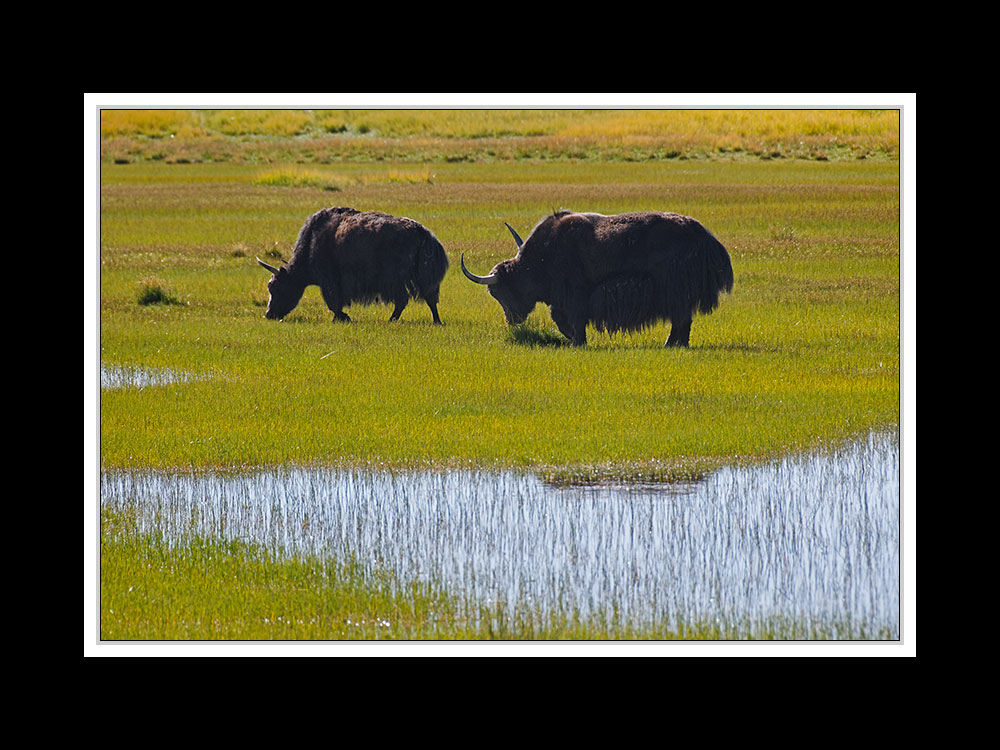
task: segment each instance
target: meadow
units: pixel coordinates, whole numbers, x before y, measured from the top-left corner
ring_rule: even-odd
[[[897,430],[900,422],[900,201],[897,113],[627,113],[346,112],[302,113],[111,112],[102,117],[100,177],[100,363],[108,372],[133,373],[139,384],[103,388],[100,395],[100,463],[102,471],[250,471],[281,466],[397,471],[508,470],[533,473],[554,484],[694,481],[723,466],[754,465],[783,456],[828,449],[876,431]],[[696,217],[720,239],[732,256],[736,286],[712,315],[695,318],[689,350],[666,350],[667,324],[632,335],[589,332],[587,348],[567,347],[541,306],[521,329],[509,329],[495,300],[460,274],[459,257],[480,274],[516,252],[504,221],[526,236],[541,217],[559,208],[613,213],[636,210],[670,210]],[[438,304],[445,326],[432,326],[426,305],[414,300],[395,324],[389,306],[351,307],[352,324],[334,324],[315,287],[282,323],[264,320],[267,274],[254,260],[288,258],[298,230],[309,214],[333,204],[410,216],[436,233],[451,261]],[[102,573],[112,570],[136,537],[108,532],[102,539]],[[525,631],[504,629],[504,637],[588,637],[564,622]],[[330,628],[305,637],[344,638],[342,629]],[[395,637],[423,637],[428,631],[416,624]],[[227,549],[250,566],[253,554]],[[142,383],[142,373],[160,373],[156,382]],[[456,637],[490,637],[461,629]],[[268,575],[284,577],[285,562]]]

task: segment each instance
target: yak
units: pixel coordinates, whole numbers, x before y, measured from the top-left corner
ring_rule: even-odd
[[[259,264],[273,274],[268,284],[269,298],[265,314],[267,319],[282,319],[296,307],[308,285],[318,285],[325,303],[334,314],[334,321],[351,321],[342,308],[351,304],[392,303],[396,306],[389,320],[396,321],[411,298],[421,298],[430,309],[435,324],[442,324],[437,308],[440,286],[448,266],[448,260],[442,245],[430,231],[414,220],[375,211],[362,212],[348,207],[330,207],[318,211],[307,220],[300,231],[289,261],[281,267],[275,267],[257,258]]]
[[[464,274],[475,283],[487,285],[491,295],[501,304],[508,324],[521,324],[539,301],[549,305],[551,316],[562,334],[576,346],[586,345],[588,322],[601,331],[637,331],[660,321],[670,321],[671,329],[665,346],[688,346],[693,315],[710,312],[718,306],[720,293],[731,291],[734,280],[730,257],[724,246],[695,219],[671,212],[641,212],[607,215],[560,210],[542,219],[523,242],[511,225],[506,224],[519,248],[515,257],[498,263],[488,276],[476,276],[465,267],[463,254],[461,264]]]

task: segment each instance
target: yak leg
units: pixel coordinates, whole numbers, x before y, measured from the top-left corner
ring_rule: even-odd
[[[665,344],[666,347],[672,347],[676,346],[689,347],[689,339],[692,322],[691,316],[677,320],[671,320],[671,330],[668,339]]]
[[[401,314],[407,305],[408,303],[408,295],[404,295],[396,298],[395,303],[395,307],[393,312],[389,319],[390,321],[394,321],[398,320]]]
[[[572,340],[574,333],[569,324],[568,317],[563,309],[558,307],[551,307],[550,314],[552,319],[561,333],[568,339]]]
[[[572,320],[570,316],[565,309],[558,307],[551,307],[550,313],[553,320],[562,334],[572,342],[575,346],[586,346],[586,328],[587,320],[586,316],[576,316],[577,320]]]
[[[330,284],[322,284],[320,287],[322,296],[327,306],[334,314],[334,322],[351,322],[350,318],[342,309],[343,306],[338,297],[335,287]]]
[[[572,307],[568,313],[568,317],[570,321],[570,325],[574,332],[572,341],[575,346],[586,346],[587,342],[587,336],[586,329],[589,318],[586,300],[582,300],[576,307]]]
[[[433,323],[437,325],[443,325],[443,322],[440,318],[438,313],[437,306],[435,302],[427,301],[427,305],[432,313],[433,319]]]
[[[434,324],[443,325],[438,313],[437,304],[439,297],[438,291],[436,291],[432,294],[430,294],[425,297],[425,301],[432,314]]]

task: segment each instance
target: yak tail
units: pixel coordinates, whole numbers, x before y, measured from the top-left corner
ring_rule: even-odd
[[[696,297],[694,301],[698,311],[704,314],[712,312],[719,305],[719,297],[722,292],[731,292],[734,282],[734,276],[730,256],[726,249],[707,229],[696,257],[700,268],[693,269],[696,286],[694,290]]]
[[[411,289],[411,294],[415,292],[414,296],[418,296],[429,301],[436,301],[436,295],[447,270],[450,264],[444,249],[438,240],[429,231],[418,249],[416,261],[415,289]]]

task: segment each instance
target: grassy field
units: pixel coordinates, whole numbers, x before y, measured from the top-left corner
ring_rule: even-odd
[[[276,112],[106,112],[101,121],[99,335],[102,367],[174,372],[179,382],[153,387],[104,389],[100,396],[100,463],[102,468],[237,468],[297,464],[406,468],[509,467],[537,472],[554,481],[669,480],[696,477],[723,463],[747,462],[830,444],[900,424],[900,195],[898,113],[667,112],[523,113]],[[697,217],[723,242],[732,256],[736,286],[713,315],[694,319],[690,350],[664,350],[667,326],[628,336],[589,332],[586,350],[564,346],[545,309],[537,308],[525,329],[512,333],[493,298],[461,276],[459,255],[479,274],[515,251],[504,220],[525,236],[542,216],[562,207],[588,211],[671,210]],[[287,258],[304,219],[330,204],[377,210],[415,218],[437,234],[452,261],[438,305],[445,327],[431,326],[428,308],[414,301],[394,324],[387,305],[350,309],[353,324],[334,324],[315,287],[283,323],[264,320],[267,274],[253,258]],[[303,571],[280,568],[271,575],[296,591]],[[101,573],[122,547],[104,538]],[[437,606],[412,600],[392,605],[414,612]],[[409,638],[421,628],[414,623],[394,635]]]
[[[101,360],[105,365],[167,369],[190,376],[190,382],[161,388],[104,391],[101,401],[101,462],[106,467],[221,467],[323,462],[402,466],[500,465],[543,470],[666,476],[705,463],[763,457],[857,434],[898,422],[899,308],[898,192],[894,165],[871,162],[712,164],[566,165],[438,165],[431,181],[408,183],[379,179],[394,168],[377,164],[352,173],[357,181],[334,193],[318,188],[259,185],[257,168],[240,166],[106,165],[102,171]],[[541,215],[562,206],[605,212],[666,207],[700,218],[731,250],[737,285],[713,315],[696,319],[689,351],[662,351],[666,325],[632,336],[590,333],[588,348],[520,345],[512,338],[496,302],[460,275],[458,255],[483,273],[514,250],[503,220],[527,233]],[[388,307],[353,308],[353,325],[334,325],[317,289],[310,288],[298,308],[281,324],[263,320],[267,274],[253,259],[274,252],[287,258],[299,227],[312,210],[334,203],[416,217],[435,232],[452,258],[439,306],[445,327],[431,327],[427,307],[413,302],[397,325],[388,323]],[[559,335],[541,306],[529,324]],[[173,304],[139,304],[151,288]]]

